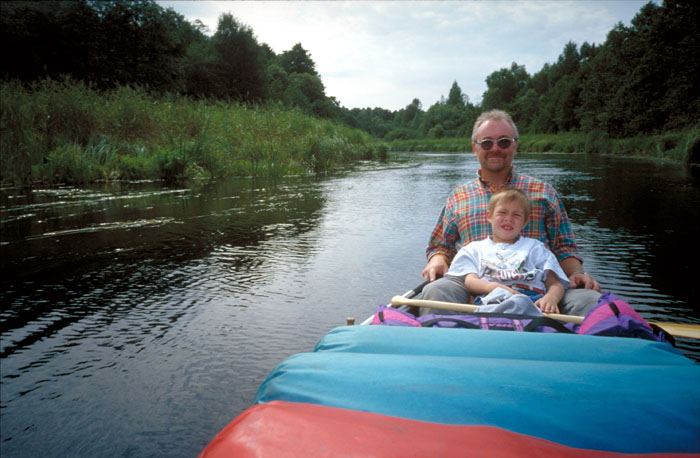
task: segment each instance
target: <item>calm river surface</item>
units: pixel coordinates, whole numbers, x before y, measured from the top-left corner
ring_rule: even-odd
[[[168,188],[158,183],[104,184],[81,188],[38,188],[30,192],[8,189],[0,191],[2,276],[0,280],[1,388],[0,454],[5,458],[37,456],[195,457],[214,435],[250,404],[258,386],[274,366],[293,353],[309,351],[328,330],[343,324],[349,315],[362,321],[380,304],[420,283],[427,237],[450,189],[475,177],[477,162],[470,154],[405,154],[386,164],[363,164],[356,170],[325,178],[295,177],[275,180],[239,179],[192,187]],[[697,223],[700,218],[700,178],[684,167],[637,160],[549,154],[517,156],[517,169],[554,184],[569,211],[587,270],[598,278],[603,287],[624,297],[648,319],[700,324]],[[700,344],[683,338],[677,345],[682,352],[700,361]]]

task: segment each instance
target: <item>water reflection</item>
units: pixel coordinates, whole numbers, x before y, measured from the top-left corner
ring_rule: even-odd
[[[230,379],[235,367],[245,367],[235,379],[241,393],[232,397],[235,406],[249,401],[262,373],[271,363],[259,353],[255,362],[247,361],[253,335],[265,333],[265,328],[248,322],[242,334],[235,310],[255,305],[256,290],[269,298],[267,264],[279,258],[301,262],[310,252],[308,244],[289,242],[315,227],[316,216],[324,204],[318,179],[296,178],[281,183],[239,180],[191,189],[164,190],[152,184],[138,184],[104,190],[61,189],[53,193],[41,189],[23,197],[3,192],[2,209],[2,373],[3,453],[83,455],[103,454],[95,448],[94,437],[133,437],[136,442],[115,448],[114,454],[175,456],[182,453],[182,444],[191,444],[186,455],[193,455],[205,439],[200,429],[184,431],[186,422],[167,420],[189,403],[185,389],[197,389],[196,396],[220,389],[222,377]],[[219,332],[212,350],[212,323],[227,323]],[[279,354],[285,348],[271,335],[269,347]],[[240,355],[235,364],[222,363],[221,354]],[[206,409],[192,407],[205,417]],[[154,444],[147,436],[161,437]]]
[[[239,179],[188,188],[165,188],[153,183],[106,184],[83,189],[0,190],[1,251],[0,290],[1,373],[2,455],[121,456],[194,456],[228,421],[250,404],[256,389],[275,364],[294,352],[309,351],[323,334],[352,315],[361,320],[393,295],[420,284],[427,236],[450,189],[475,176],[477,164],[471,155],[412,154],[385,165],[366,164],[360,170],[329,177],[294,177],[277,180]],[[518,170],[548,180],[559,190],[569,211],[587,268],[608,289],[623,295],[650,320],[700,323],[700,314],[693,307],[697,289],[691,277],[698,248],[686,224],[700,216],[700,183],[681,168],[577,155],[519,155]],[[678,348],[700,360],[699,343],[682,341]]]

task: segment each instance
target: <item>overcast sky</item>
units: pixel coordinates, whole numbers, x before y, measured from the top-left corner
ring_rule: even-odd
[[[555,63],[567,42],[572,41],[579,46],[584,42],[603,44],[608,33],[619,21],[627,26],[646,1],[631,0],[561,1],[475,1],[159,1],[164,8],[172,7],[190,22],[200,19],[214,34],[220,14],[230,12],[241,22],[251,27],[259,43],[266,43],[278,54],[300,43],[311,55],[329,96],[334,96],[346,108],[382,107],[393,111],[403,108],[417,97],[426,110],[443,96],[447,96],[454,80],[473,103],[479,102],[486,88],[485,80],[488,75],[515,62],[524,66],[529,74],[537,73],[545,63]]]

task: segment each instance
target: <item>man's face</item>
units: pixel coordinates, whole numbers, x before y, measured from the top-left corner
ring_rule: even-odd
[[[499,120],[484,122],[477,130],[476,141],[482,141],[488,139],[493,140],[494,143],[490,150],[485,150],[482,146],[473,142],[472,147],[475,155],[480,163],[482,170],[497,173],[510,170],[512,164],[512,160],[517,151],[517,142],[512,142],[508,148],[503,149],[496,143],[498,139],[505,138],[514,138],[515,133],[508,122]]]

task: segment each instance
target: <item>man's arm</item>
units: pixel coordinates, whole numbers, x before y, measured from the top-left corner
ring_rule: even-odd
[[[448,272],[451,260],[457,252],[456,243],[460,236],[457,228],[456,223],[451,211],[452,206],[449,198],[442,210],[430,237],[426,250],[428,261],[422,272],[423,278],[432,281]]]

